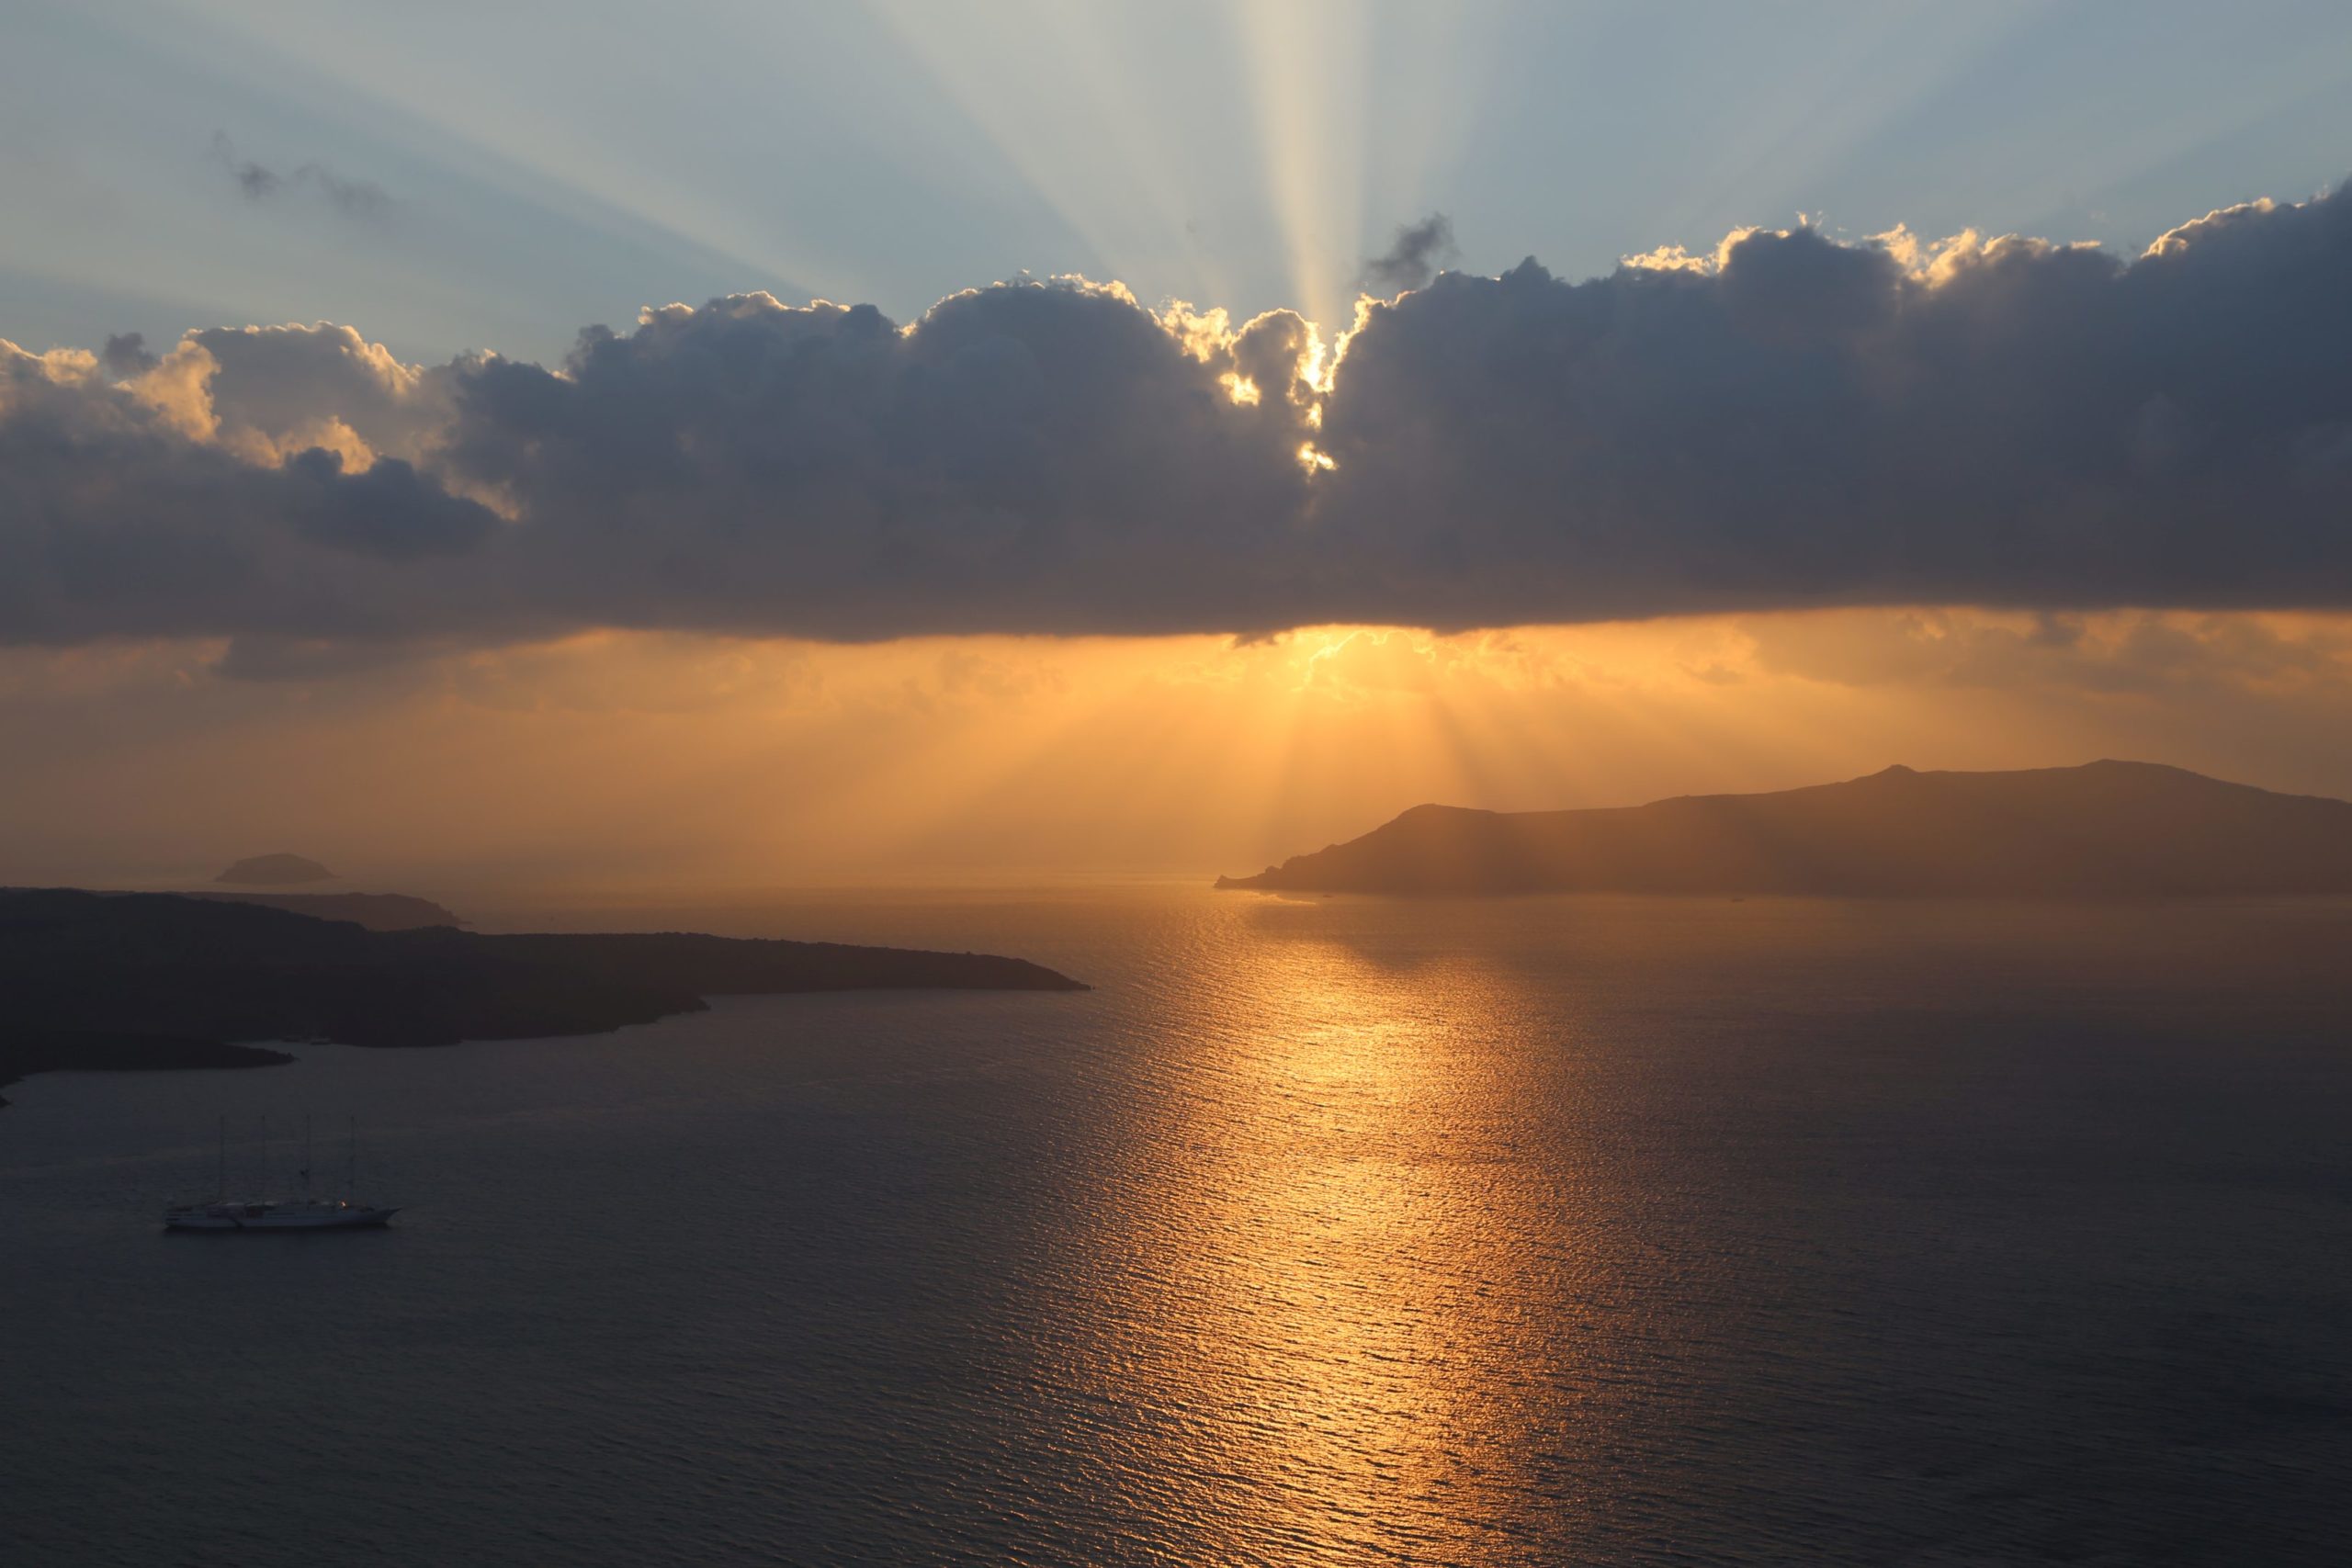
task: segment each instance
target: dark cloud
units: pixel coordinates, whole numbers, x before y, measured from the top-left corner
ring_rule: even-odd
[[[1887,247],[1841,245],[1808,230],[1737,240],[1713,272],[1634,269],[1570,287],[1530,262],[1498,279],[1451,275],[1374,316],[1351,344],[1320,438],[1338,464],[1317,503],[1352,525],[1362,554],[1392,568],[1361,594],[1365,611],[1453,625],[1827,604],[1958,602],[2036,606],[2352,604],[2352,473],[2338,462],[2352,427],[2352,196],[2294,207],[2245,208],[2182,230],[2129,265],[2102,252],[2016,241],[1954,246],[1922,274]]]
[[[442,626],[475,638],[524,635],[545,617],[510,597],[511,586],[471,583],[462,573],[424,571],[457,550],[477,555],[498,517],[390,458],[360,474],[344,474],[337,454],[306,450],[266,464],[252,461],[214,442],[193,440],[137,395],[86,378],[61,381],[44,361],[0,344],[0,643],[66,644],[115,636],[263,636],[385,643],[412,640]],[[169,378],[169,360],[150,374]]]
[[[142,333],[131,332],[108,335],[98,356],[99,362],[108,373],[119,378],[128,378],[153,370],[158,363],[157,357],[146,350]]]
[[[390,196],[375,182],[345,177],[317,163],[305,163],[285,173],[249,159],[240,158],[226,133],[216,130],[208,148],[210,158],[226,169],[247,199],[261,202],[289,196],[314,200],[348,218],[379,217],[391,205]]]
[[[761,295],[653,311],[633,334],[587,333],[564,375],[501,361],[458,380],[458,415],[442,461],[462,480],[511,498],[529,518],[565,518],[560,547],[536,527],[526,533],[551,586],[591,619],[610,624],[696,624],[754,631],[788,624],[820,636],[854,638],[920,631],[1156,631],[1194,625],[1199,604],[1254,603],[1250,615],[1280,615],[1253,558],[1295,550],[1308,484],[1296,455],[1305,414],[1272,385],[1257,406],[1238,406],[1217,380],[1230,355],[1204,364],[1122,292],[1019,284],[953,297],[903,333],[869,307],[789,310]],[[1291,320],[1279,316],[1243,335],[1253,345]]]
[[[2030,241],[1840,243],[1812,231],[1740,235],[1703,265],[1675,254],[1571,285],[1530,261],[1498,278],[1453,274],[1364,311],[1326,387],[1301,378],[1312,334],[1287,311],[1228,333],[1197,317],[1158,319],[1117,288],[1020,282],[954,296],[904,329],[867,307],[789,309],[760,294],[651,310],[628,333],[592,329],[558,370],[482,355],[418,370],[339,326],[203,331],[158,359],[125,338],[104,359],[0,350],[0,641],[62,643],[114,636],[223,634],[281,645],[494,641],[599,625],[859,639],[930,632],[1252,632],[1336,620],[1456,627],[1845,604],[2352,608],[2352,196],[2220,212],[2171,233],[2137,260]]]
[[[289,516],[301,536],[326,546],[396,561],[467,553],[481,545],[497,525],[497,518],[478,503],[448,494],[401,458],[383,458],[358,474],[345,474],[345,460],[339,453],[313,447],[286,457],[283,467],[296,491]]]
[[[1358,284],[1373,293],[1386,296],[1424,287],[1432,279],[1439,266],[1459,254],[1448,216],[1435,212],[1417,223],[1399,228],[1387,253],[1367,260]]]

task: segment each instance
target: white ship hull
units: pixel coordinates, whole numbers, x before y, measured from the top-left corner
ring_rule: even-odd
[[[386,1224],[398,1210],[349,1203],[325,1201],[286,1203],[213,1203],[171,1208],[163,1216],[166,1230],[213,1231],[283,1231],[379,1227]]]

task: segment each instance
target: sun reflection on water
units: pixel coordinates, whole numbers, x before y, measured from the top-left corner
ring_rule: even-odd
[[[1388,970],[1358,950],[1303,932],[1290,939],[1221,944],[1235,960],[1190,993],[1187,1026],[1215,1055],[1174,1100],[1143,1185],[1105,1242],[1139,1284],[1091,1376],[1109,1398],[1174,1414],[1127,1461],[1150,1472],[1193,1561],[1353,1562],[1373,1558],[1460,1562],[1516,1554],[1499,1532],[1527,1520],[1526,1509],[1495,1506],[1497,1494],[1526,1491],[1525,1463],[1548,1427],[1561,1329],[1553,1287],[1576,1226],[1515,1156],[1530,1087],[1490,1043],[1515,1021],[1508,981],[1461,963]],[[1237,905],[1224,919],[1277,922],[1313,910]]]

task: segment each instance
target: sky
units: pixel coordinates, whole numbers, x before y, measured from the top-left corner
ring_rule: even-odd
[[[362,878],[773,882],[1090,870],[1238,871],[1359,831],[1424,798],[1521,809],[1799,784],[1886,766],[2044,766],[2128,754],[2301,792],[2352,794],[2352,11],[2339,6],[915,5],[0,5],[0,880],[170,881],[262,851],[310,852]]]

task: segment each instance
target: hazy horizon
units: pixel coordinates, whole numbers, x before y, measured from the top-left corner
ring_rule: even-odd
[[[2352,626],[2324,616],[2118,615],[2069,618],[2066,637],[2041,635],[2051,618],[1960,612],[1851,611],[1504,633],[1307,632],[1240,647],[1226,639],[965,639],[850,647],[617,635],[304,679],[243,681],[205,675],[174,649],[0,655],[19,672],[0,693],[14,744],[0,761],[0,882],[204,881],[243,856],[290,849],[360,883],[772,886],[1114,870],[1206,874],[1247,870],[1362,832],[1410,806],[1432,802],[1514,811],[1629,805],[1676,795],[1759,792],[1859,776],[1896,762],[1925,770],[2063,766],[2106,757],[2157,761],[2286,793],[2352,796],[2352,750],[2324,738],[2352,731]]]

